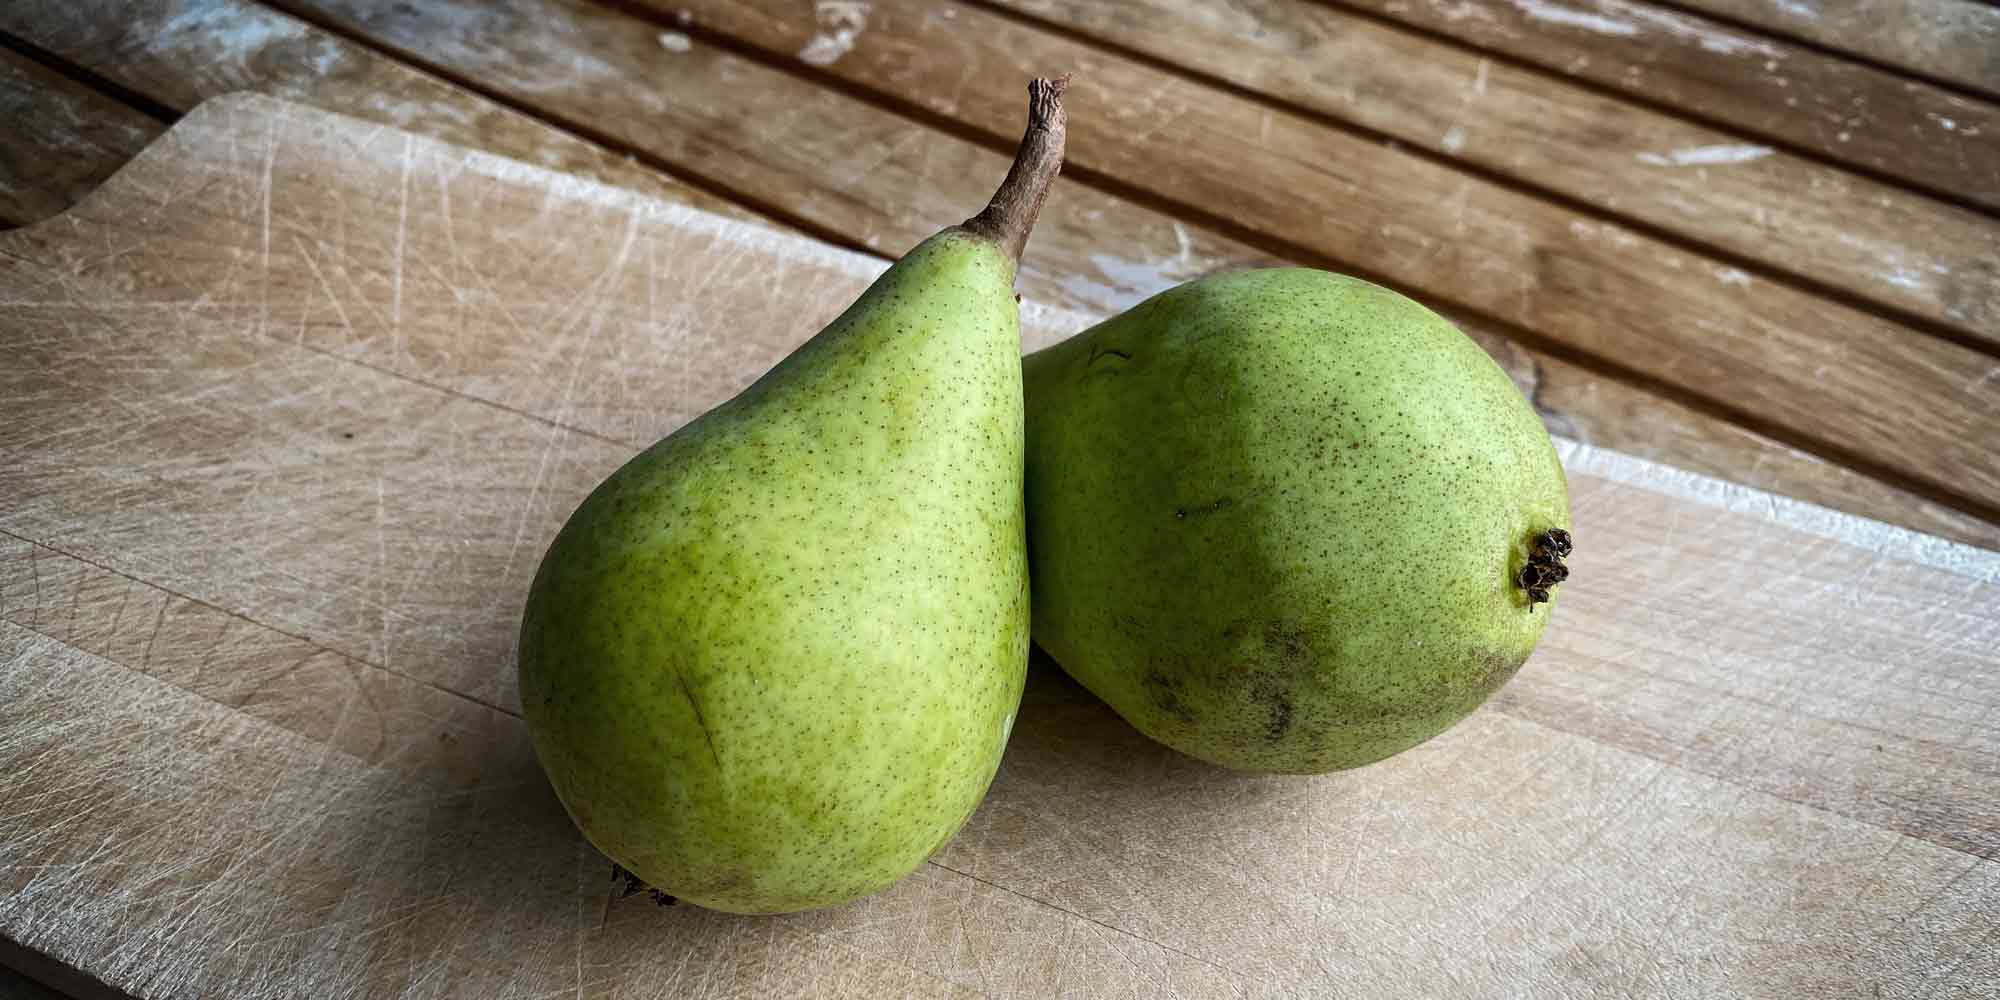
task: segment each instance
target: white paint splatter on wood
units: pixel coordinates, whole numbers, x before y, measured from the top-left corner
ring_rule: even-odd
[[[308,27],[302,23],[280,18],[250,18],[238,16],[224,5],[193,5],[176,13],[159,26],[158,35],[161,39],[176,39],[180,36],[189,35],[201,38],[203,47],[218,61],[243,63],[275,43],[299,39],[308,35]]]
[[[1490,11],[1485,7],[1467,0],[1458,0],[1458,2],[1435,5],[1439,14],[1449,21],[1458,21],[1470,18],[1486,21],[1491,21],[1493,17]]]
[[[1647,29],[1656,29],[1674,37],[1692,41],[1703,50],[1725,55],[1754,54],[1769,57],[1781,57],[1784,53],[1774,46],[1754,36],[1730,31],[1719,25],[1661,10],[1609,0],[1598,0],[1594,10],[1566,6],[1544,0],[1509,0],[1514,7],[1533,21],[1576,28],[1607,36],[1626,37],[1638,36]]]
[[[1702,50],[1723,55],[1753,55],[1780,59],[1787,53],[1755,35],[1731,31],[1718,24],[1662,10],[1619,3],[1606,3],[1610,7],[1616,7],[1641,23],[1657,28],[1674,37],[1694,41]]]
[[[858,37],[865,29],[871,6],[864,0],[820,0],[816,5],[816,14],[820,29],[797,54],[806,63],[817,66],[831,65],[851,50]]]
[[[1742,145],[1715,145],[1677,149],[1663,155],[1649,152],[1637,154],[1638,161],[1657,166],[1697,166],[1733,164],[1757,160],[1770,155],[1774,151],[1769,147],[1746,144]]]
[[[691,51],[692,43],[688,36],[679,32],[663,32],[658,37],[659,44],[666,50],[675,53],[685,53]]]
[[[1628,21],[1623,21],[1601,15],[1538,0],[1512,0],[1514,6],[1533,20],[1579,28],[1600,34],[1616,36],[1632,36],[1639,33],[1638,26]]]
[[[1173,257],[1150,260],[1132,260],[1109,254],[1091,254],[1090,261],[1103,281],[1084,274],[1074,273],[1061,276],[1060,283],[1073,297],[1087,301],[1109,302],[1113,308],[1124,308],[1190,279],[1212,268],[1216,262],[1196,256],[1192,236],[1178,221],[1172,223],[1178,250]]]

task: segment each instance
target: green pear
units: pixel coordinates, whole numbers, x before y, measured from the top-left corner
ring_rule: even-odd
[[[1028,648],[1019,316],[1012,285],[1027,234],[1061,162],[1064,128],[1060,80],[1033,83],[1029,129],[1013,167],[985,212],[924,241],[886,271],[849,309],[747,389],[632,459],[590,494],[555,537],[530,588],[518,647],[522,705],[538,758],[573,821],[601,852],[659,890],[711,909],[748,913],[795,911],[848,901],[895,883],[943,845],[974,812],[995,773],[1023,690]]]
[[[1184,753],[1234,769],[1311,774],[1374,762],[1431,738],[1467,715],[1519,669],[1551,616],[1550,589],[1565,575],[1569,519],[1566,481],[1549,435],[1507,375],[1471,340],[1418,303],[1365,281],[1307,269],[1270,269],[1211,276],[1174,288],[1026,360],[1028,514],[1034,638],[1063,668],[1145,734]]]

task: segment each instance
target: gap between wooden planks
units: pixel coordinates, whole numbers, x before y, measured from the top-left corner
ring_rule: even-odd
[[[1466,4],[1445,0],[1325,0],[1339,6],[1467,45],[1478,51],[1559,72],[1583,84],[1742,133],[1791,150],[1916,186],[1938,196],[1996,213],[2000,205],[2000,106],[1700,17],[1627,0],[1491,0]]]
[[[735,217],[752,215],[738,204],[706,194],[601,147],[246,0],[26,1],[0,4],[0,30],[181,115],[205,99],[240,90],[250,90],[315,106],[386,126],[406,128],[450,142]]]
[[[9,134],[0,143],[0,224],[19,225],[49,217],[75,203],[166,130],[168,123],[71,79],[13,49],[0,46],[0,121],[8,122]]]
[[[549,151],[533,145],[545,137],[568,138],[533,123],[513,124],[508,114],[479,99],[278,15],[235,2],[132,9],[125,18],[93,17],[89,5],[19,11],[17,25],[38,29],[74,57],[183,104],[209,93],[248,87],[305,99],[364,117],[405,119],[444,132],[444,137],[527,159],[574,169],[573,140]],[[1537,352],[1522,350],[1468,324],[1469,329],[1502,359],[1558,430],[1615,448],[1992,547],[1993,527],[1762,438],[1754,432],[1676,405]],[[1259,260],[1260,252],[1189,226],[1172,225],[1112,199],[1077,246],[1054,245],[1040,234],[1029,256],[1053,262],[1046,270],[1057,277],[1023,276],[1030,294],[1101,310],[1122,304],[1158,283],[1211,267]],[[713,53],[699,51],[697,58],[775,93],[774,107],[828,126],[900,144],[910,125]],[[575,105],[599,121],[625,123],[639,143],[656,142],[662,129],[701,129],[714,123],[665,120],[648,126],[646,108],[621,106],[632,92],[661,86],[645,74],[659,59],[651,25],[620,25],[640,45],[627,73],[632,83],[575,95]],[[944,216],[984,197],[984,176],[926,191],[930,178],[911,178],[908,202],[882,205],[875,216],[898,220],[892,239],[914,242]],[[1187,272],[1154,271],[1137,287],[1127,284],[1133,265],[1100,253],[1099,239],[1187,264]],[[658,177],[616,160],[613,182],[644,188]],[[671,80],[678,89],[712,98],[714,87],[697,74]],[[731,175],[740,165],[727,156],[702,163],[704,169]],[[246,34],[266,41],[253,49],[232,49],[226,40]],[[831,221],[853,235],[861,226],[856,213]],[[609,58],[623,61],[627,47],[613,45]],[[688,197],[682,187],[667,196]]]
[[[1678,0],[1668,5],[1688,8],[1721,21],[1806,41],[1831,51],[1875,63],[1880,68],[1914,75],[1945,86],[1961,88],[1988,99],[2000,99],[2000,8],[1987,3],[1951,0]]]

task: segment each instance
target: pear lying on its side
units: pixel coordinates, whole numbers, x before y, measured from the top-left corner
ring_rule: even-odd
[[[1147,735],[1192,756],[1238,769],[1309,774],[1371,763],[1431,738],[1472,711],[1521,667],[1550,617],[1549,590],[1566,574],[1569,516],[1566,483],[1549,435],[1507,375],[1471,340],[1418,303],[1364,281],[1312,270],[1274,269],[1212,276],[1178,287],[1026,360],[1028,513],[1034,637],[1069,673]]]
[[[1062,156],[1061,80],[1034,83],[1029,129],[1013,169],[985,213],[926,240],[890,268],[840,317],[742,393],[631,460],[582,502],[549,548],[529,594],[519,642],[521,699],[538,758],[571,817],[598,849],[659,890],[706,907],[737,912],[791,911],[840,903],[886,887],[915,868],[956,832],[978,805],[996,770],[1023,688],[1028,651],[1019,326],[1012,286],[1023,245]]]

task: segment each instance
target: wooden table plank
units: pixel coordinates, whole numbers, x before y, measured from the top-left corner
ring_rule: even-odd
[[[8,133],[0,142],[0,224],[23,225],[58,213],[95,188],[166,128],[166,123],[98,91],[85,86],[11,50],[0,47],[0,121],[6,121]]]
[[[1298,0],[1244,7],[1159,0],[998,0],[1017,12],[1338,119],[1741,258],[1752,268],[1805,278],[1818,290],[1856,296],[2000,348],[2000,225],[1986,216],[1699,125],[1335,8]],[[796,20],[795,6],[768,3],[752,5],[779,19]]]
[[[744,208],[689,187],[654,170],[272,10],[243,0],[13,0],[0,5],[0,29],[183,114],[208,97],[243,90],[259,92],[393,127],[415,129],[456,144],[514,158],[654,196],[694,204],[711,211],[744,216]]]
[[[1887,66],[1979,92],[1989,98],[2000,98],[2000,6],[1965,0],[1678,0],[1678,4],[1736,23],[1762,28],[1779,35],[1804,39]]]
[[[659,41],[677,31],[586,3],[449,1],[397,7],[366,3],[292,3],[291,8],[562,120],[576,123],[700,175],[754,203],[774,205],[814,226],[889,259],[983,206],[1004,173],[1024,120],[1026,74],[993,83],[1012,94],[1013,114],[990,144],[970,142],[703,43]],[[1197,274],[1267,258],[1262,250],[1195,228],[1067,179],[1058,179],[1021,264],[1020,290],[1045,302],[1107,314]]]
[[[23,362],[0,373],[0,490],[24,498],[0,516],[0,743],[0,929],[134,991],[214,996],[459,990],[467,995],[718,995],[1318,997],[1346,992],[1635,996],[1677,991],[1778,997],[1971,991],[2000,971],[1988,941],[2000,903],[2000,816],[1988,794],[2000,756],[2000,562],[1848,521],[1784,521],[1773,498],[1727,498],[1615,456],[1568,448],[1580,544],[1559,624],[1501,699],[1434,742],[1367,769],[1313,779],[1228,774],[1154,746],[1045,664],[1037,665],[994,791],[962,835],[913,878],[852,908],[751,921],[609,898],[603,862],[582,843],[541,779],[503,694],[524,538],[545,537],[609,463],[735,390],[865,284],[880,264],[727,221],[249,99],[206,106],[179,129],[61,228],[0,236],[1,328]],[[794,323],[703,337],[702,317],[741,310]],[[632,378],[600,401],[565,388],[616,370]],[[1067,321],[1030,308],[1030,336],[1046,343]],[[117,271],[97,261],[104,244],[127,248]],[[362,251],[402,243],[399,261]]]
[[[1408,289],[1459,312],[1512,323],[1561,347],[1632,371],[1852,466],[1889,470],[1974,513],[2000,518],[2000,454],[1983,443],[2000,438],[2000,409],[1990,402],[1996,359],[1781,284],[1752,277],[1686,250],[1284,112],[967,7],[957,7],[952,31],[934,30],[938,7],[909,0],[881,0],[826,72],[888,100],[914,99],[927,109],[998,137],[1011,127],[1008,99],[996,84],[1055,66],[1080,67],[1072,92],[1070,167],[1156,194],[1185,216],[1283,241],[1284,250]],[[746,16],[747,5],[697,1],[677,5],[778,59],[796,59],[822,30],[812,18]],[[416,18],[378,12],[365,17],[372,31],[399,30],[411,45],[438,29],[415,29]],[[351,9],[347,0],[315,0],[321,10]]]
[[[1743,131],[1745,140],[1781,145],[1868,170],[1991,211],[2000,207],[2000,107],[1872,67],[1841,60],[1793,43],[1629,0],[1333,0],[1344,7],[1367,12],[1633,96],[1669,111]]]

